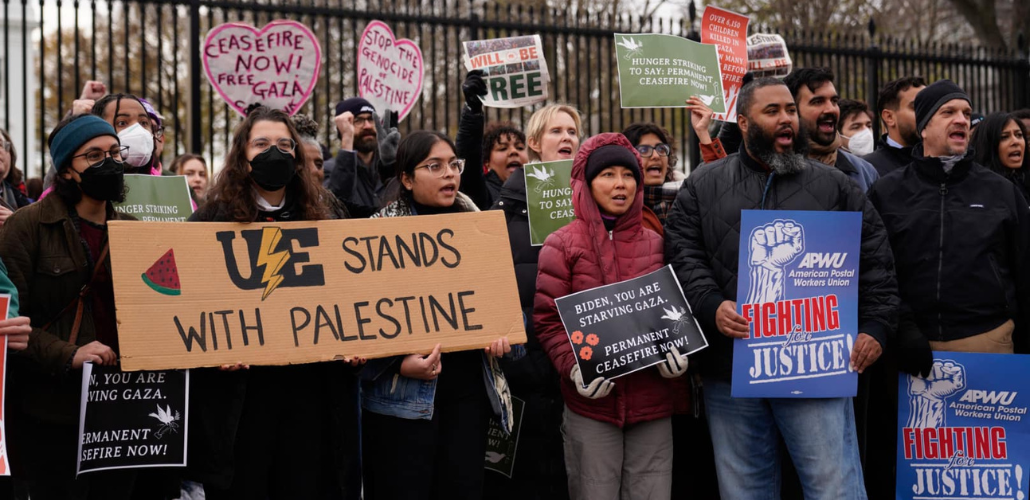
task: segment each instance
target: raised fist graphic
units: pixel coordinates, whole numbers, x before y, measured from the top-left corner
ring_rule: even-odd
[[[777,219],[771,223],[755,228],[751,233],[750,239],[749,258],[751,280],[747,300],[752,304],[781,300],[784,294],[783,268],[804,252],[804,231],[802,226],[792,220]]]
[[[928,377],[909,376],[910,413],[907,426],[915,428],[938,427],[945,425],[945,407],[946,399],[954,395],[965,388],[965,367],[951,360],[935,360],[930,373]]]

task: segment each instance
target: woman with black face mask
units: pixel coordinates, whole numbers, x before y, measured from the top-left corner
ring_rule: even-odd
[[[230,365],[215,369],[196,369],[191,373],[188,477],[205,485],[206,498],[321,499],[359,498],[360,472],[358,465],[357,382],[351,369],[341,361],[288,366],[258,366]],[[236,128],[231,149],[204,206],[190,217],[190,221],[261,222],[307,221],[347,218],[345,210],[312,176],[305,163],[304,149],[288,115],[279,110],[256,106]],[[265,332],[288,336],[289,332]]]
[[[49,136],[49,148],[57,174],[54,194],[9,216],[0,233],[0,256],[21,296],[21,313],[31,319],[32,331],[24,356],[9,356],[6,433],[15,474],[27,480],[32,499],[98,498],[129,499],[137,474],[133,471],[106,471],[75,477],[79,404],[83,363],[116,365],[118,353],[117,324],[107,245],[107,221],[133,218],[115,211],[112,203],[124,200],[124,150],[112,125],[93,115],[78,115],[63,119]]]

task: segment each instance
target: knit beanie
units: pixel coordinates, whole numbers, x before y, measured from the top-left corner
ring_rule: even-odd
[[[92,115],[83,115],[65,124],[51,136],[49,145],[54,167],[59,170],[67,166],[71,161],[76,151],[83,145],[93,139],[105,135],[109,135],[118,138],[117,134],[113,126],[98,116]]]
[[[917,125],[917,133],[921,133],[939,108],[949,101],[956,99],[961,99],[971,103],[970,99],[963,89],[950,80],[944,79],[936,82],[926,87],[917,94],[914,102]]]
[[[632,170],[638,185],[642,180],[641,168],[636,155],[628,147],[615,144],[611,144],[602,146],[591,152],[588,158],[585,170],[585,179],[588,186],[593,179],[608,167],[621,166]]]
[[[360,97],[352,97],[340,102],[336,106],[336,114],[337,116],[346,112],[351,112],[355,117],[363,113],[375,113],[375,109],[369,101]]]

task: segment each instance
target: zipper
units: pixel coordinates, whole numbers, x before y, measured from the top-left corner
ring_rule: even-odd
[[[613,241],[613,231],[611,230],[609,230],[608,233],[610,241]]]
[[[938,269],[936,288],[936,294],[938,314],[938,337],[940,341],[944,340],[943,334],[941,302],[941,283],[943,263],[944,230],[945,220],[945,196],[948,192],[946,184],[942,182],[940,186],[940,221]]]

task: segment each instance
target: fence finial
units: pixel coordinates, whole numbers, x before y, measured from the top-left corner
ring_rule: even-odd
[[[1027,44],[1025,36],[1023,32],[1019,32],[1017,39],[1017,45],[1019,52],[1021,56],[1026,54],[1026,46]]]
[[[696,6],[694,0],[691,0],[688,6],[688,14],[690,19],[691,25],[691,29],[696,21],[697,13]]]
[[[875,37],[876,30],[876,26],[875,19],[871,17],[870,18],[868,25],[868,31],[871,39]]]

